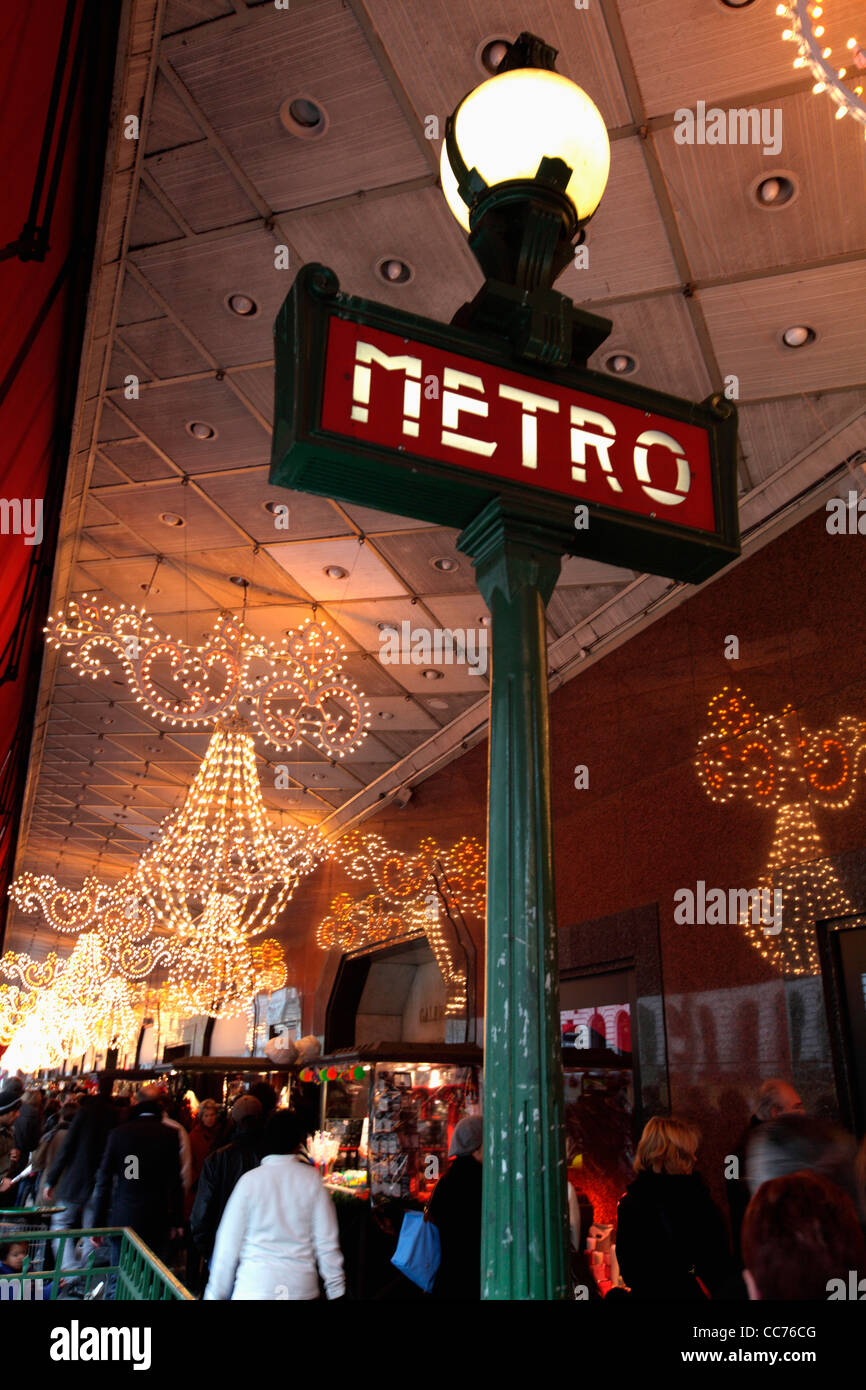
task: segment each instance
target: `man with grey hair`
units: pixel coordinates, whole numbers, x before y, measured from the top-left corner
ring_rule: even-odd
[[[730,1158],[735,1160],[735,1171],[729,1175],[726,1170],[726,1192],[729,1206],[732,1242],[735,1257],[741,1264],[740,1235],[743,1218],[752,1193],[746,1180],[746,1151],[752,1136],[759,1127],[787,1113],[803,1113],[803,1101],[793,1086],[783,1078],[775,1077],[764,1081],[759,1088],[750,1121]]]
[[[856,1204],[857,1196],[855,1173],[856,1143],[850,1134],[830,1122],[793,1112],[787,1112],[758,1126],[749,1137],[746,1156],[746,1179],[751,1196],[763,1183],[792,1174],[806,1171],[815,1173],[831,1181],[848,1193]]]

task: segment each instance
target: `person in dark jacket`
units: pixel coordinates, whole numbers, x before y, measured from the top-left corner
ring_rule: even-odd
[[[770,1078],[762,1084],[758,1093],[755,1109],[732,1154],[736,1161],[734,1174],[726,1177],[726,1192],[729,1208],[733,1250],[737,1260],[741,1265],[740,1234],[743,1220],[751,1195],[746,1178],[746,1154],[753,1135],[759,1127],[788,1113],[803,1114],[803,1102],[793,1086],[781,1078]]]
[[[47,1167],[43,1196],[46,1201],[63,1205],[63,1209],[51,1217],[51,1229],[58,1232],[82,1227],[83,1208],[89,1199],[109,1134],[117,1123],[117,1112],[110,1099],[99,1095],[82,1094],[78,1108],[58,1155]],[[65,1242],[62,1260],[63,1268],[75,1268],[78,1262]],[[55,1258],[60,1257],[60,1240],[53,1241]]]
[[[19,1170],[20,1151],[17,1146],[14,1136],[14,1126],[21,1109],[23,1085],[19,1078],[13,1077],[0,1087],[0,1207],[15,1207],[15,1184],[11,1181]]]
[[[242,1175],[260,1164],[263,1146],[263,1109],[259,1100],[251,1095],[242,1095],[231,1109],[231,1119],[235,1128],[230,1142],[208,1155],[202,1168],[190,1219],[191,1234],[197,1250],[206,1261],[210,1260],[218,1227],[227,1202],[237,1182]]]
[[[433,1296],[438,1299],[468,1301],[480,1300],[481,1291],[482,1118],[477,1115],[463,1117],[455,1127],[449,1149],[450,1165],[438,1182],[428,1204],[427,1218],[440,1231],[441,1261],[433,1289]]]
[[[14,1143],[20,1155],[12,1170],[11,1176],[15,1176],[24,1170],[30,1162],[32,1152],[38,1147],[42,1132],[44,1097],[40,1090],[34,1088],[26,1091],[23,1096],[21,1109],[14,1123],[13,1130]],[[33,1175],[28,1175],[17,1183],[16,1206],[29,1205],[35,1192],[36,1183]]]
[[[623,1280],[636,1298],[648,1299],[702,1301],[722,1288],[732,1269],[724,1221],[699,1174],[694,1171],[700,1134],[695,1126],[672,1117],[656,1116],[648,1121],[638,1145],[634,1165],[637,1176],[618,1203],[615,1251]]]
[[[83,1219],[96,1225],[129,1226],[160,1259],[166,1259],[171,1238],[182,1223],[183,1200],[180,1163],[180,1147],[176,1132],[162,1123],[160,1102],[146,1098],[133,1107],[128,1121],[117,1126],[110,1134],[96,1178],[93,1195]]]

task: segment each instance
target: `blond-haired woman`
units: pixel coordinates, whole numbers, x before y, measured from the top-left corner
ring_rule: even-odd
[[[706,1299],[722,1286],[732,1269],[724,1221],[699,1174],[695,1170],[700,1134],[696,1126],[674,1117],[655,1116],[646,1123],[634,1160],[636,1176],[618,1204],[616,1251],[623,1279],[637,1298],[692,1301]]]

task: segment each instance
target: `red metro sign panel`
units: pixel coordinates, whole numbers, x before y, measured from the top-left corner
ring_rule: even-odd
[[[464,527],[495,495],[523,516],[556,533],[563,550],[680,578],[703,578],[737,555],[734,411],[727,401],[696,405],[583,369],[527,370],[490,339],[338,294],[335,277],[319,267],[307,267],[299,276],[277,321],[277,404],[271,481],[439,524]]]

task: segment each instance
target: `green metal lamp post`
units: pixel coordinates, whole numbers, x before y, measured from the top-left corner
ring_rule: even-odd
[[[554,891],[545,610],[559,575],[561,552],[540,527],[496,499],[462,533],[456,544],[473,560],[478,583],[492,616],[488,829],[482,1294],[485,1299],[561,1299],[569,1297],[557,928]],[[602,117],[583,92],[553,71],[555,51],[525,33],[512,45],[496,76],[465,98],[447,124],[442,159],[442,186],[453,212],[469,231],[469,243],[487,278],[481,292],[454,318],[458,325],[509,339],[515,357],[556,366],[581,362],[609,335],[609,322],[579,311],[551,286],[572,258],[575,240],[598,204],[608,175],[609,147]],[[522,132],[503,128],[503,122],[527,124]]]
[[[488,1299],[560,1299],[569,1297],[556,921],[553,882],[545,616],[564,552],[693,582],[707,578],[739,554],[736,478],[736,410],[718,393],[700,405],[588,369],[586,360],[610,333],[610,321],[578,309],[552,287],[603,195],[610,151],[602,118],[585,93],[553,70],[554,52],[531,34],[520,35],[494,77],[466,96],[447,124],[442,163],[442,190],[484,272],[485,284],[448,325],[344,293],[333,270],[314,262],[301,268],[275,323],[276,394],[270,482],[461,530],[457,545],[470,557],[492,616],[484,1145],[483,1296]]]

